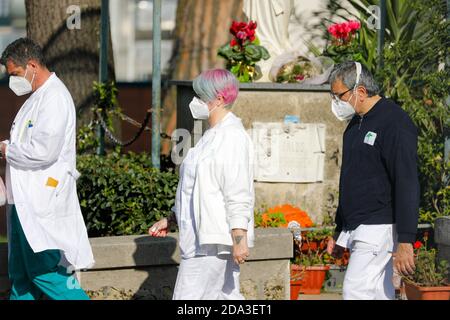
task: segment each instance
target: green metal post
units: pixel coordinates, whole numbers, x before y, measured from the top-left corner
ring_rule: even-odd
[[[152,163],[154,168],[160,169],[160,161],[161,139],[160,133],[161,121],[161,6],[162,8],[161,0],[153,0],[153,56],[152,99],[152,107],[153,111],[152,116]]]
[[[383,53],[384,46],[385,42],[386,18],[386,11],[387,13],[386,4],[386,0],[380,0],[380,28],[378,31],[378,42],[377,46],[378,60],[378,68],[382,68],[384,64]]]
[[[108,79],[108,57],[109,35],[109,0],[102,0],[101,7],[101,19],[100,50],[99,73],[99,83],[105,83]],[[97,151],[97,155],[105,155],[105,131],[100,124],[97,129],[97,133],[99,144]]]

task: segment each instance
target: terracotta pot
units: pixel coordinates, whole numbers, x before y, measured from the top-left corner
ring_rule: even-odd
[[[436,287],[420,287],[409,283],[405,283],[405,292],[408,300],[450,300],[450,286]]]
[[[303,281],[302,278],[304,274],[300,266],[296,265],[291,265],[291,271],[290,292],[290,299],[293,300],[298,300],[298,298]]]
[[[326,273],[330,268],[329,266],[318,266],[308,267],[303,271],[302,267],[297,265],[291,265],[291,279],[302,278],[299,280],[291,280],[291,300],[298,300],[298,293],[307,294],[320,294],[325,279]]]

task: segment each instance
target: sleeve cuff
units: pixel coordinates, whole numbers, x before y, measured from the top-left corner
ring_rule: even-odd
[[[248,230],[248,220],[244,217],[236,217],[231,220],[230,221],[230,230],[238,229],[247,230]]]
[[[398,242],[401,243],[414,243],[416,240],[416,233],[398,233]]]

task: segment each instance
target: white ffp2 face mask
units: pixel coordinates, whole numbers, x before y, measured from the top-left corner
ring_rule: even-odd
[[[335,101],[333,98],[332,103],[332,111],[336,118],[340,120],[341,121],[347,121],[352,119],[355,114],[356,113],[354,108],[350,105],[350,103],[339,100],[340,101]]]
[[[22,96],[28,94],[32,92],[32,82],[33,84],[35,78],[35,74],[33,74],[33,77],[31,83],[26,79],[27,71],[28,73],[28,67],[27,69],[24,77],[18,76],[10,76],[9,86],[12,91],[18,96]]]
[[[207,104],[196,97],[195,96],[189,106],[193,117],[195,119],[201,120],[205,120],[209,118],[209,109]]]
[[[193,118],[199,120],[207,120],[210,116],[210,115],[217,107],[214,108],[210,111],[207,103],[204,102],[196,97],[195,96],[189,106],[192,114]]]
[[[348,101],[345,101],[339,100],[337,101],[333,99],[332,102],[332,111],[336,118],[340,120],[341,121],[346,121],[351,120],[356,113],[355,108],[348,102],[352,99],[355,94],[356,96],[356,90],[358,86],[360,79],[362,71],[362,67],[360,63],[356,62],[355,61],[357,74],[355,86],[353,89],[353,94],[350,98]]]

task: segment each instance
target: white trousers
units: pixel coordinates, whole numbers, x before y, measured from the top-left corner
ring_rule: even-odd
[[[391,300],[395,299],[395,289],[393,283],[393,253],[396,249],[396,229],[394,225],[361,225],[356,230],[348,232],[342,232],[337,242],[338,245],[350,248],[351,253],[344,280],[343,289],[343,296],[344,300]]]
[[[173,300],[246,300],[241,294],[239,280],[240,272],[240,268],[234,261],[231,254],[225,255],[217,255],[199,256],[187,259],[182,259],[179,268],[173,298]]]

